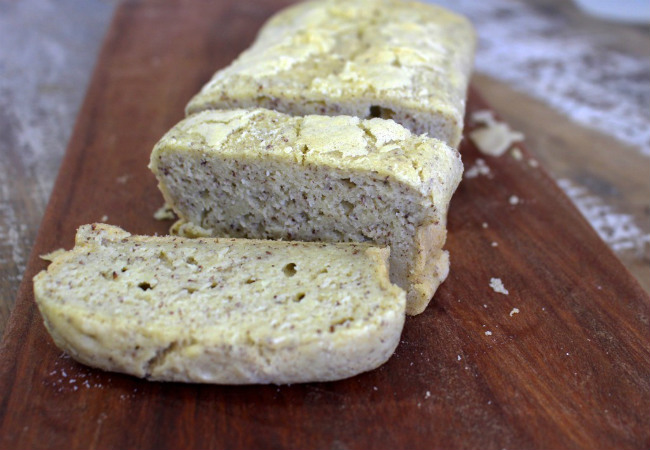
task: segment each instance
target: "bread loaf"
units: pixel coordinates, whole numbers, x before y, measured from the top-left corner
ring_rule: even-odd
[[[336,380],[374,369],[386,361],[397,346],[404,321],[405,296],[403,291],[389,282],[387,268],[388,249],[361,244],[334,244],[223,239],[198,239],[133,236],[117,227],[97,224],[82,226],[78,231],[74,250],[57,254],[49,267],[34,278],[35,298],[49,332],[59,347],[84,364],[155,380],[234,384],[259,383],[288,383]]]
[[[225,69],[219,71],[189,103],[186,110],[188,114],[207,109],[221,109],[263,107],[295,115],[323,114],[328,115],[351,115],[363,118],[377,117],[394,120],[416,134],[426,133],[456,148],[462,135],[466,93],[473,61],[476,34],[468,20],[440,7],[411,1],[389,0],[325,0],[300,3],[278,13],[261,30],[254,44]]]
[[[440,141],[423,136],[415,136],[392,120],[378,119],[364,120],[348,116],[315,116],[297,117],[263,109],[252,110],[205,111],[186,118],[166,134],[152,151],[150,165],[165,199],[181,219],[171,231],[186,236],[227,236],[231,237],[335,242],[348,241],[373,243],[391,247],[390,268],[391,280],[407,291],[407,314],[417,314],[423,311],[438,286],[447,277],[449,266],[448,255],[442,248],[446,238],[446,219],[450,199],[461,178],[462,166],[459,153]]]

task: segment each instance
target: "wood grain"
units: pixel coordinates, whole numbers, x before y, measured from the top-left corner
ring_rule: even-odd
[[[36,256],[60,247],[71,247],[76,227],[108,214],[109,221],[135,233],[164,233],[169,225],[151,218],[162,200],[145,165],[154,142],[181,117],[184,104],[218,66],[223,66],[249,44],[260,25],[282,3],[245,1],[192,3],[161,2],[121,4],[110,29],[32,253],[0,351],[0,448],[189,448],[329,448],[333,449],[454,448],[650,448],[650,357],[648,331],[650,299],[545,172],[529,164],[530,154],[522,148],[523,159],[485,157],[466,140],[461,150],[468,169],[481,156],[489,166],[492,174],[464,180],[451,204],[448,245],[452,258],[452,272],[425,313],[408,319],[396,356],[380,369],[341,382],[287,386],[208,386],[145,382],[135,378],[92,370],[70,360],[53,346],[34,303],[30,278],[47,265]],[[487,107],[475,90],[470,93],[469,111]],[[492,277],[500,278],[510,294],[496,293],[488,286]],[[522,201],[516,205],[508,201],[514,194]]]
[[[473,82],[489,103],[511,127],[525,134],[527,147],[555,179],[569,180],[584,187],[590,195],[603,200],[603,204],[613,207],[618,213],[632,216],[641,229],[650,231],[650,206],[647,201],[650,190],[650,165],[647,157],[642,155],[637,149],[627,146],[619,141],[596,130],[578,126],[542,102],[532,99],[523,93],[512,90],[509,86],[486,76],[476,75]],[[634,248],[616,253],[619,258],[646,291],[650,293],[650,245],[640,243]]]

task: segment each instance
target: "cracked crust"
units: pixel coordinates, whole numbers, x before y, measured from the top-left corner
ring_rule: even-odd
[[[192,114],[202,110],[263,107],[295,115],[321,114],[393,119],[416,134],[426,133],[456,148],[462,135],[466,91],[473,62],[475,34],[468,20],[440,7],[421,3],[395,0],[330,0],[303,2],[286,9],[275,16],[262,28],[254,44],[227,67],[219,71],[188,104],[185,112]]]
[[[198,239],[133,236],[117,227],[95,224],[82,226],[77,233],[75,249],[57,255],[49,267],[34,278],[35,298],[47,328],[57,346],[85,365],[155,380],[229,384],[272,383],[276,384],[336,380],[376,368],[389,358],[398,344],[404,321],[405,293],[388,280],[387,264],[388,250],[363,244],[333,244],[222,239]]]
[[[446,221],[449,202],[461,178],[462,166],[459,153],[442,142],[425,136],[416,136],[392,120],[376,119],[364,120],[349,116],[313,116],[297,117],[259,108],[254,110],[204,111],[182,121],[165,135],[153,150],[150,165],[165,199],[181,220],[171,228],[173,233],[190,237],[213,236],[336,242],[372,242],[391,247],[390,279],[408,292],[407,313],[417,314],[423,311],[439,285],[447,276],[449,260],[442,249],[446,236]]]

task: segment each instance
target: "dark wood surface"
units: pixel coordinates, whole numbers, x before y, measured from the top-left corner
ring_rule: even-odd
[[[328,448],[332,449],[409,448],[650,448],[650,364],[649,325],[650,299],[543,170],[529,165],[529,153],[522,148],[523,158],[482,156],[466,141],[461,149],[467,170],[483,157],[492,174],[463,180],[451,204],[448,245],[452,259],[452,272],[425,313],[407,320],[401,343],[392,359],[378,370],[341,382],[287,386],[230,387],[153,383],[87,368],[70,360],[53,346],[33,301],[31,277],[47,265],[37,256],[60,247],[71,247],[76,227],[103,218],[134,233],[165,233],[170,223],[151,218],[162,200],[146,167],[150,150],[158,138],[182,116],[185,103],[217,67],[225,65],[250,43],[258,28],[281,2],[163,2],[121,4],[108,34],[40,230],[0,350],[0,448],[229,448]],[[496,293],[488,286],[491,278],[501,278],[509,294]],[[470,92],[469,111],[486,107],[478,93]],[[508,201],[513,195],[521,199],[517,205]]]

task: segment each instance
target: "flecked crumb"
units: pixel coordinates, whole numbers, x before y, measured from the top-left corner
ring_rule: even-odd
[[[490,286],[495,292],[505,294],[503,295],[508,295],[509,291],[505,288],[501,279],[499,278],[491,278],[490,281]]]
[[[521,311],[517,308],[514,308],[510,311],[509,316],[511,317],[515,314],[517,314]]]
[[[50,267],[34,278],[34,296],[55,343],[81,362],[149,379],[229,384],[247,382],[286,384],[291,382],[326,381],[347,377],[379,366],[389,358],[398,343],[404,319],[405,292],[388,282],[388,250],[355,243],[329,244],[227,239],[195,240],[188,238],[136,236],[108,224],[81,225],[76,236],[74,249],[58,256]],[[233,369],[215,369],[231,365],[231,356],[214,350],[227,346],[240,354],[260,351],[265,356],[262,361],[252,358]],[[60,368],[61,386],[82,386],[80,370]],[[316,339],[328,348],[328,359],[313,358],[311,343]],[[153,355],[163,347],[170,357],[156,365],[138,354]],[[237,339],[254,329],[264,344]],[[192,340],[191,352],[185,347],[164,347],[183,339]],[[83,330],[68,324],[89,323]],[[321,307],[316,315],[311,308],[316,301]],[[235,295],[247,300],[233,305]],[[242,374],[260,373],[258,380]],[[123,334],[123,339],[112,339],[116,332]],[[95,338],[89,342],[87,333],[91,332]]]
[[[523,159],[523,155],[521,151],[518,147],[513,147],[511,151],[511,154],[514,159],[518,161],[520,161]]]
[[[511,195],[509,199],[509,203],[512,205],[516,205],[520,203],[520,200],[518,196],[514,195]]]
[[[425,395],[425,399],[427,399],[431,397],[431,395],[430,391],[426,391]]]
[[[102,222],[107,222],[109,218],[108,215],[103,215],[100,220]]]
[[[487,336],[491,336],[492,334],[492,332],[490,331],[485,331],[485,335]]]

